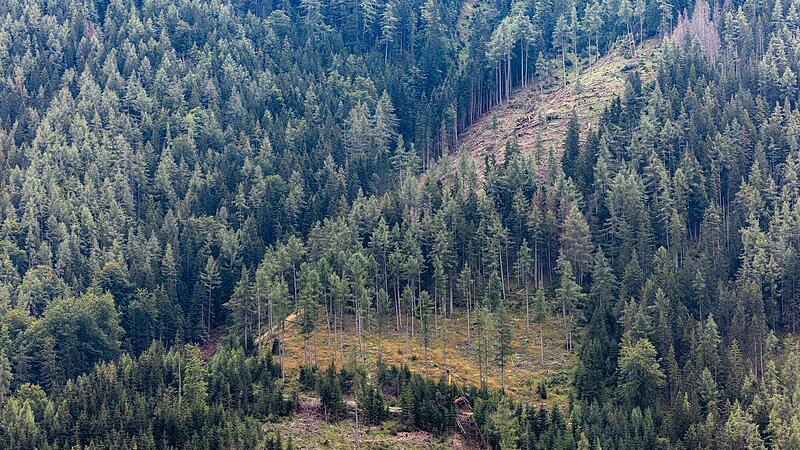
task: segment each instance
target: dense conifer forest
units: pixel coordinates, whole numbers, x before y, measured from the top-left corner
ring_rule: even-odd
[[[800,0],[469,0],[0,0],[0,449],[305,449],[307,444],[269,428],[291,420],[313,398],[323,422],[356,424],[341,429],[349,446],[370,448],[362,430],[387,423],[439,437],[457,434],[468,449],[799,449],[800,439]],[[657,49],[646,74],[632,64],[624,69],[624,91],[588,120],[573,113],[558,144],[502,142],[503,153],[478,158],[460,137],[489,117],[521,91],[580,93],[581,75],[615,51],[634,61],[646,44]],[[539,382],[536,396],[512,394],[505,382],[524,363],[546,376],[548,353],[565,352],[568,376]],[[404,342],[403,365],[385,364],[386,339]],[[475,360],[478,373],[457,373],[453,358]],[[287,329],[302,333],[301,349],[288,346]],[[447,348],[453,334],[468,336],[465,346]],[[520,363],[522,346],[541,356]],[[558,339],[545,339],[545,323],[557,329]],[[409,370],[410,359],[421,361],[422,370]]]

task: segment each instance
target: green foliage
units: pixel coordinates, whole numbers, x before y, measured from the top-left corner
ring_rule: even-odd
[[[338,420],[345,412],[345,407],[343,399],[342,388],[340,378],[332,364],[327,367],[324,373],[319,374],[317,378],[317,389],[319,394],[323,412],[327,420],[334,421]]]
[[[642,407],[650,405],[656,401],[660,389],[664,382],[665,376],[657,360],[657,353],[651,342],[647,338],[642,338],[631,344],[623,343],[620,353],[618,369],[620,374],[619,387],[621,398],[632,405]]]
[[[317,363],[315,334],[323,315],[340,339],[354,327],[364,362],[372,329],[422,337],[426,361],[443,334],[433,326],[456,307],[469,308],[468,335],[480,361],[482,385],[492,370],[513,370],[514,342],[510,316],[535,284],[533,311],[545,363],[548,297],[558,306],[568,350],[578,347],[574,402],[567,408],[533,409],[487,393],[467,393],[488,444],[494,447],[559,448],[752,447],[797,448],[796,362],[791,343],[800,319],[798,219],[800,124],[796,36],[800,27],[797,1],[721,4],[655,1],[587,2],[544,1],[462,5],[448,0],[321,3],[147,1],[132,6],[119,2],[9,1],[4,6],[0,101],[0,430],[2,448],[253,448],[264,443],[259,423],[291,411],[276,380],[282,367],[251,353],[271,340],[283,362],[285,329],[297,324],[305,337],[305,365]],[[534,81],[543,95],[560,63],[562,87],[576,74],[618,42],[632,55],[656,34],[665,39],[646,72],[627,66],[624,95],[607,105],[589,131],[576,114],[567,122],[560,167],[558,149],[508,142],[504,159],[487,153],[481,174],[466,152],[453,159],[466,127],[490,113],[492,129],[506,123],[497,105]],[[321,373],[303,369],[301,383],[318,387],[331,418],[342,417],[343,396],[354,394],[369,421],[381,421],[383,395],[399,396],[408,425],[442,433],[454,425],[456,388],[399,371],[371,388],[361,372]]]
[[[157,441],[166,446],[181,447],[199,444],[212,447],[227,446],[242,448],[255,446],[260,439],[259,420],[291,413],[292,405],[283,400],[281,390],[275,383],[280,371],[269,359],[247,357],[240,348],[223,348],[205,365],[200,364],[199,349],[190,347],[166,352],[160,345],[154,345],[136,359],[122,357],[118,363],[100,363],[88,372],[66,383],[63,388],[48,395],[36,385],[22,385],[8,401],[3,403],[4,413],[0,422],[0,436],[4,448],[87,446],[115,447],[119,445],[154,446]]]
[[[423,378],[416,374],[404,382],[401,388],[400,403],[404,419],[415,427],[437,433],[441,433],[454,426],[454,418],[456,414],[456,407],[453,403],[453,399],[457,398],[457,391],[455,385],[449,385],[443,380],[436,381],[431,379]]]
[[[360,412],[360,418],[361,416],[366,424],[377,425],[383,422],[388,416],[388,412],[383,394],[381,392],[379,387],[367,384],[359,391],[357,406]]]

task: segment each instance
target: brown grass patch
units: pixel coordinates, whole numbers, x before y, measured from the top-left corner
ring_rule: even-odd
[[[549,399],[544,403],[564,405],[570,389],[569,382],[574,365],[575,355],[567,352],[564,345],[563,326],[560,318],[552,317],[544,323],[545,368],[541,367],[538,325],[532,322],[529,337],[525,333],[524,306],[509,314],[514,330],[514,352],[507,363],[505,378],[507,393],[539,403],[536,387],[543,382],[548,386]],[[434,377],[445,376],[445,360],[455,383],[479,386],[479,369],[476,343],[471,343],[466,328],[466,312],[458,309],[450,319],[440,318],[440,329],[446,330],[443,337],[434,336],[429,351],[427,374]],[[392,322],[380,338],[374,325],[365,334],[366,360],[368,367],[374,367],[380,354],[383,361],[388,365],[408,365],[411,371],[422,374],[426,373],[423,343],[418,334],[407,341],[406,335],[395,330]],[[332,361],[337,368],[347,363],[360,362],[358,340],[353,323],[346,324],[342,343],[336,334],[328,331],[324,317],[317,326],[317,365],[323,369]],[[303,338],[298,325],[287,322],[285,365],[293,379],[303,361]],[[500,389],[500,371],[494,364],[490,367],[488,383],[490,388]],[[474,323],[470,335],[475,338]]]

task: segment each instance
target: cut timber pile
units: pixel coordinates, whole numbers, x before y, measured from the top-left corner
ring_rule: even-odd
[[[532,152],[539,133],[545,155],[551,147],[560,148],[573,108],[582,127],[582,138],[587,128],[594,126],[603,110],[614,98],[624,93],[626,74],[634,69],[638,69],[644,83],[653,77],[653,66],[652,61],[658,47],[657,40],[650,40],[639,46],[635,57],[626,57],[622,50],[614,50],[590,67],[583,67],[578,88],[573,73],[568,71],[569,85],[562,87],[559,80],[555,80],[549,87],[542,88],[541,81],[534,82],[529,87],[515,93],[510,101],[499,106],[465,130],[460,140],[463,148],[471,154],[480,168],[486,155],[493,154],[498,162],[503,161],[506,143],[515,135],[522,152]],[[497,121],[497,127],[493,129],[493,116]]]

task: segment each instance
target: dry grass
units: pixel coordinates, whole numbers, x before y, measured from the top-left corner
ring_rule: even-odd
[[[568,72],[569,84],[563,88],[559,80],[554,81],[555,86],[542,86],[541,81],[534,81],[528,88],[516,92],[509,102],[497,107],[466,130],[461,137],[462,147],[472,155],[480,168],[486,155],[493,154],[498,162],[503,160],[506,143],[515,135],[523,152],[530,152],[534,147],[538,133],[541,139],[545,156],[551,147],[556,149],[560,148],[573,108],[581,124],[583,134],[596,123],[605,106],[624,91],[626,73],[637,67],[644,81],[653,77],[653,57],[658,47],[656,40],[646,42],[637,49],[636,57],[627,57],[622,50],[615,50],[604,56],[594,65],[582,68],[579,78],[581,87],[577,89],[573,74]],[[497,118],[497,126],[493,129],[492,124],[495,113]]]
[[[544,382],[548,385],[549,399],[544,403],[564,405],[570,389],[569,381],[575,358],[565,350],[562,323],[558,318],[552,317],[544,323],[545,368],[541,368],[538,326],[531,322],[530,336],[526,338],[524,309],[518,307],[518,312],[510,314],[510,318],[514,328],[514,353],[507,364],[505,377],[507,393],[539,403],[536,391],[538,384]],[[476,347],[470,343],[466,327],[466,311],[456,311],[452,318],[440,319],[440,327],[446,330],[443,340],[434,336],[429,352],[427,372],[428,376],[445,376],[445,360],[455,382],[479,386],[479,370]],[[426,370],[423,344],[418,334],[412,339],[406,340],[405,334],[391,330],[379,338],[377,331],[373,328],[366,333],[365,340],[367,366],[374,367],[380,353],[384,362],[391,366],[407,364],[412,372],[424,374]],[[346,324],[343,342],[332,332],[328,332],[324,318],[317,326],[317,366],[326,367],[332,360],[338,368],[344,363],[360,361],[357,336],[352,324]],[[303,337],[297,324],[289,323],[286,329],[286,356],[285,366],[293,378],[303,361]],[[489,372],[489,387],[496,389],[500,388],[500,373],[493,362]]]

